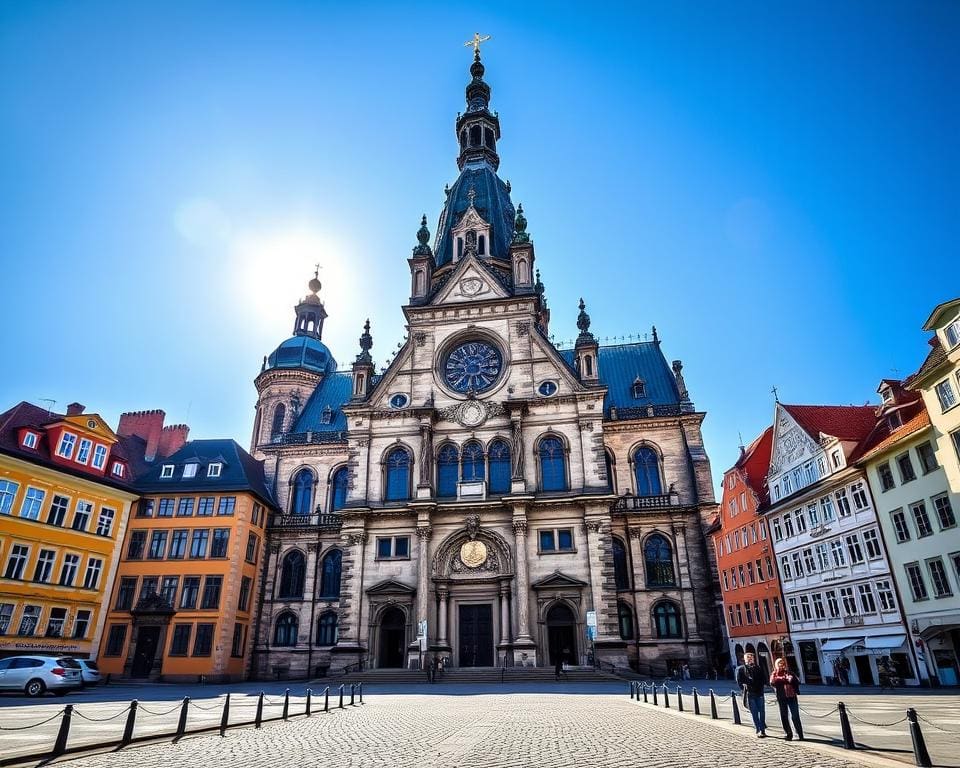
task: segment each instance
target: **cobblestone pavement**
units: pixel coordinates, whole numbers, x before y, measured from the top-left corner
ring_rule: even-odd
[[[687,696],[685,716],[677,714],[675,697],[670,712],[630,700],[627,683],[445,686],[368,686],[364,705],[324,714],[229,731],[225,739],[216,735],[191,737],[176,743],[156,743],[69,761],[72,768],[107,768],[135,762],[140,767],[216,765],[221,768],[275,763],[279,760],[346,766],[441,766],[445,768],[591,766],[613,767],[655,763],[658,768],[720,766],[854,768],[864,756],[771,738],[761,742],[752,737],[750,728],[716,724],[691,716],[692,702]],[[78,712],[84,712],[95,721],[74,720],[71,744],[116,738],[122,728],[125,701],[135,693],[143,708],[136,733],[170,732],[176,724],[177,700],[186,689],[171,686],[162,700],[163,689],[100,690],[70,697]],[[63,700],[25,706],[2,706],[20,700],[0,699],[0,727],[35,722],[62,709]],[[49,744],[56,732],[57,720],[40,729],[0,733],[0,754],[10,754],[7,748],[23,749],[26,734],[33,745]],[[219,723],[222,703],[208,687],[189,710],[189,728]],[[231,722],[253,719],[258,685],[231,686]],[[916,697],[936,706],[938,718],[945,709],[960,718],[960,705],[956,696]],[[282,686],[269,685],[264,716],[278,716],[281,706]],[[833,697],[809,695],[804,700],[808,712],[828,711]],[[871,697],[846,696],[852,711],[873,712]],[[302,687],[291,700],[291,712],[303,711]],[[720,703],[721,716],[729,721],[729,695]],[[772,736],[777,734],[775,710],[769,712]],[[322,706],[322,697],[314,698],[314,713]],[[935,763],[944,763],[931,744]],[[894,702],[901,713],[905,699]]]

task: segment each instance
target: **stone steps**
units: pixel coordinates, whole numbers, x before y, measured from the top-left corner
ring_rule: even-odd
[[[556,680],[553,667],[508,667],[504,668],[492,667],[448,667],[436,682],[441,683],[455,683],[459,684],[484,683],[550,682]],[[338,679],[343,682],[390,683],[422,683],[426,681],[426,671],[414,669],[372,669],[347,674]],[[566,671],[564,679],[571,682],[589,682],[619,680],[617,676],[588,667],[574,667]]]

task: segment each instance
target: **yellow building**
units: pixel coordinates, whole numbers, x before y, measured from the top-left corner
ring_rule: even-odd
[[[29,653],[68,653],[73,656],[95,658],[103,628],[106,604],[117,566],[119,550],[131,506],[138,496],[131,483],[143,462],[143,443],[135,438],[119,438],[98,414],[83,414],[83,406],[73,403],[63,415],[23,402],[0,415],[0,656]]]

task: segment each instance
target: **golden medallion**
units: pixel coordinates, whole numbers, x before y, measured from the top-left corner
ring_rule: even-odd
[[[487,559],[487,549],[483,542],[476,540],[466,541],[461,547],[460,552],[461,561],[468,567],[473,568],[479,567],[485,563]]]

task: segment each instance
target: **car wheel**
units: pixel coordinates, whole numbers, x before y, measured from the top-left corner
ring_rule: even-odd
[[[41,695],[45,692],[46,687],[42,680],[38,679],[33,679],[28,682],[25,687],[25,692],[27,696],[36,697]]]

